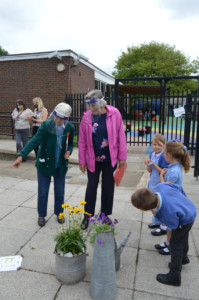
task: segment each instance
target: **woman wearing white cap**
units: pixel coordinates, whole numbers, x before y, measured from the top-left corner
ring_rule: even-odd
[[[68,159],[72,152],[73,148],[74,126],[67,121],[72,111],[70,105],[63,103],[59,103],[51,114],[47,121],[43,122],[34,136],[19,154],[18,157],[11,166],[17,168],[21,165],[23,158],[26,158],[29,153],[39,145],[40,145],[37,155],[36,165],[37,169],[38,187],[38,212],[39,216],[38,221],[39,226],[44,226],[47,213],[48,194],[52,175],[54,178],[54,191],[55,195],[54,206],[54,212],[57,216],[63,211],[62,204],[64,204],[65,177],[68,167]],[[62,222],[63,221],[57,218],[58,222]]]
[[[95,211],[96,196],[100,173],[102,173],[101,206],[101,213],[105,213],[107,222],[111,222],[108,216],[112,214],[114,191],[114,184],[113,173],[116,169],[118,163],[121,168],[124,165],[127,158],[127,150],[125,133],[121,114],[116,108],[110,105],[107,105],[100,90],[93,90],[88,93],[85,98],[87,108],[87,112],[85,112],[80,125],[80,130],[78,146],[79,150],[79,162],[80,170],[84,173],[87,168],[88,181],[85,198],[86,203],[85,207],[85,211],[93,215]],[[88,227],[89,221],[88,215],[85,215],[82,224],[82,229],[86,229]]]

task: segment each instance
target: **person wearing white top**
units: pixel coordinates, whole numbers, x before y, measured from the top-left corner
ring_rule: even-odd
[[[20,100],[16,100],[16,107],[13,111],[11,115],[13,120],[15,121],[15,126],[16,144],[17,152],[21,151],[25,146],[28,142],[29,135],[30,131],[30,125],[29,116],[33,114],[32,110],[28,109],[22,100],[18,99]]]

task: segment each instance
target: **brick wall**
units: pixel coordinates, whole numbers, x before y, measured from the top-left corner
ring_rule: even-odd
[[[69,93],[75,94],[80,93],[86,93],[90,90],[94,89],[94,71],[80,62],[76,67],[69,67],[72,63],[72,57],[63,57],[64,61],[66,64],[66,69],[62,72],[58,72],[56,68],[58,63],[61,63],[57,58],[47,59],[49,58],[9,61],[0,61],[0,111],[11,111],[14,109],[17,98],[23,100],[27,107],[33,109],[32,99],[37,96],[41,97],[46,108],[51,112],[56,104],[65,100],[65,95]],[[5,122],[5,119],[0,118],[0,125]],[[0,131],[2,132],[2,127]]]

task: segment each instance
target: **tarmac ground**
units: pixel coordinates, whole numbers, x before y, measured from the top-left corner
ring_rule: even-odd
[[[0,272],[0,300],[31,300],[35,299],[50,300],[90,300],[89,291],[91,276],[93,249],[88,243],[87,250],[86,276],[81,282],[75,285],[62,285],[55,277],[55,257],[54,253],[55,244],[54,237],[58,228],[60,227],[53,212],[54,201],[53,194],[53,183],[51,184],[49,196],[47,222],[42,228],[37,225],[37,188],[36,169],[33,162],[35,158],[33,151],[29,156],[27,161],[18,169],[9,168],[16,155],[16,140],[0,140],[0,257],[15,255],[23,255],[21,270],[15,271]],[[146,187],[148,179],[148,174],[143,162],[148,156],[143,149],[139,151],[139,146],[135,149],[128,152],[127,170],[120,186],[115,188],[113,216],[119,220],[117,228],[117,240],[121,243],[130,231],[131,235],[121,255],[121,267],[116,274],[117,284],[117,295],[116,300],[199,300],[199,217],[197,216],[190,234],[189,243],[189,252],[190,264],[182,266],[182,282],[180,287],[167,286],[156,282],[157,273],[167,273],[170,256],[159,255],[153,244],[162,243],[166,237],[155,237],[151,235],[148,225],[151,221],[151,213],[138,210],[132,206],[130,199],[133,192],[139,188]],[[69,169],[66,178],[65,201],[73,205],[78,205],[79,201],[84,200],[87,178],[80,171],[78,165],[78,153],[76,148],[70,159]],[[188,196],[199,209],[199,183],[193,175],[193,169],[183,177],[183,187]],[[100,210],[100,185],[99,183],[96,212]]]

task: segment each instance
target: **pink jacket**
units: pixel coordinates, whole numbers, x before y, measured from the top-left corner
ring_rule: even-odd
[[[107,115],[106,122],[110,155],[113,168],[119,160],[127,160],[127,150],[125,133],[123,124],[122,117],[118,109],[114,108],[113,106],[107,105],[106,107],[107,111]],[[95,156],[92,139],[92,113],[89,109],[89,111],[85,112],[80,125],[79,139],[78,143],[79,155],[79,165],[86,165],[90,172],[95,172]]]

